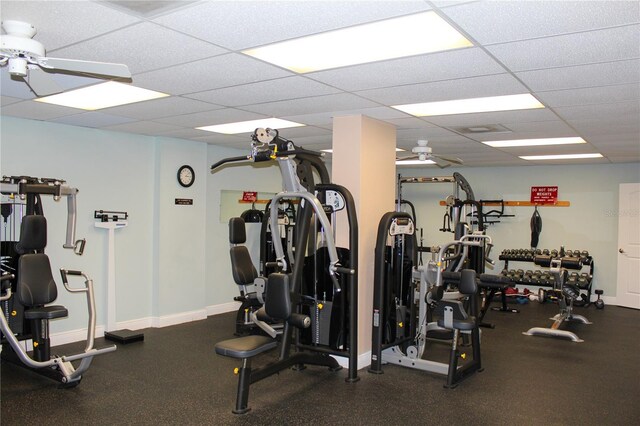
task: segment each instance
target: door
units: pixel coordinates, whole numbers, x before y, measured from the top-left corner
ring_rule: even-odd
[[[617,293],[616,300],[618,305],[633,308],[640,309],[640,183],[620,183],[619,200],[618,252],[617,285]]]

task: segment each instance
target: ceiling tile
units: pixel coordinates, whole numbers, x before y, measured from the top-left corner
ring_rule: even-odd
[[[397,129],[414,129],[419,128],[436,127],[432,124],[428,123],[421,119],[416,117],[405,117],[403,118],[385,118],[383,121],[390,123],[397,127]]]
[[[440,137],[448,137],[459,136],[448,130],[430,125],[419,128],[405,129],[397,129],[396,134],[397,140],[405,142],[411,142],[409,146],[414,146],[417,140],[422,139],[430,139]]]
[[[574,131],[565,122],[558,120],[553,121],[540,121],[508,123],[500,123],[503,125],[514,133],[539,132],[549,131],[550,132],[564,132],[571,133]],[[499,136],[496,133],[495,136]]]
[[[352,94],[344,93],[304,98],[258,104],[241,107],[246,110],[273,116],[278,117],[296,115],[310,114],[320,112],[325,112],[349,110],[361,108],[370,108],[378,106],[376,103]]]
[[[614,84],[636,83],[640,81],[640,60],[629,60],[577,66],[557,68],[542,70],[518,72],[516,76],[535,92],[589,87],[604,86]],[[612,76],[616,77],[612,82]]]
[[[445,9],[444,13],[448,16],[470,35],[482,44],[490,44],[592,30],[640,22],[640,3],[635,1],[489,1],[470,3]]]
[[[607,156],[608,159],[613,163],[625,163],[640,162],[640,153],[635,154],[637,155],[617,155]]]
[[[468,48],[436,53],[354,66],[306,74],[308,77],[345,90],[354,91],[410,84],[494,74],[504,73],[504,68],[479,48]]]
[[[454,126],[477,126],[489,124],[515,123],[519,122],[542,121],[552,121],[557,119],[556,115],[548,109],[539,109],[491,112],[470,114],[446,115],[440,116],[422,117],[429,122],[436,125],[449,127]]]
[[[6,106],[3,105],[0,111],[1,115],[32,119],[37,120],[48,120],[68,115],[77,114],[80,110],[73,108],[65,107],[27,100],[21,102],[13,103]]]
[[[229,108],[202,112],[163,118],[155,120],[155,122],[169,124],[184,127],[192,128],[211,125],[229,123],[233,122],[253,120],[267,117],[265,115]]]
[[[148,22],[144,22],[55,51],[54,56],[58,57],[106,62],[122,63],[128,66],[132,74],[163,68],[174,65],[186,63],[229,52],[224,49]],[[136,47],[136,43],[130,44],[136,40],[144,40],[144,48]],[[132,46],[129,48],[122,48],[125,46]]]
[[[632,101],[622,102],[606,104],[558,107],[554,109],[558,115],[567,120],[596,119],[606,120],[610,118],[617,118],[629,115],[636,122],[640,122],[640,101],[636,100]]]
[[[141,134],[155,135],[159,132],[167,132],[173,130],[179,130],[181,127],[166,124],[148,121],[139,121],[135,122],[103,127],[104,130],[118,131],[123,132]]]
[[[2,1],[2,20],[18,20],[27,22],[35,26],[38,31],[34,39],[44,44],[45,49],[49,52],[66,45],[75,43],[79,41],[89,39],[97,36],[140,21],[139,19],[101,5],[97,2],[81,1]]]
[[[282,118],[292,121],[306,124],[319,126],[327,129],[332,128],[333,121],[333,117],[353,115],[364,115],[373,118],[386,121],[398,117],[406,117],[406,114],[400,112],[394,109],[387,107],[375,107],[373,108],[365,108],[337,111],[332,111],[316,113],[296,115],[282,116]]]
[[[221,106],[186,98],[172,96],[158,99],[141,102],[109,108],[103,110],[105,113],[128,117],[140,120],[150,120],[177,115],[181,115],[223,108]]]
[[[175,130],[159,131],[157,135],[168,137],[186,139],[191,139],[196,140],[210,133],[205,131],[192,128],[182,128]]]
[[[640,55],[640,24],[622,27],[530,40],[494,45],[487,48],[493,55],[512,71],[519,71],[568,66],[631,59],[637,59]]]
[[[19,98],[15,98],[7,96],[2,95],[1,97],[0,95],[0,106],[5,106],[22,101],[23,100]]]
[[[188,97],[230,107],[254,104],[264,101],[273,102],[283,100],[292,99],[331,94],[341,92],[340,90],[301,76],[293,76],[284,78],[247,84],[195,93],[188,95]]]
[[[609,103],[640,99],[640,83],[635,83],[631,84],[626,84],[574,89],[557,91],[541,92],[533,94],[546,105],[550,107],[557,107],[583,105],[603,103]]]
[[[329,7],[327,1],[302,1],[293,3],[286,1],[216,1],[204,2],[194,7],[158,18],[154,21],[166,26],[233,50],[238,50],[352,25],[428,10],[429,6],[425,1],[331,1]]]
[[[505,74],[469,78],[399,86],[361,91],[356,94],[378,102],[389,105],[394,105],[424,102],[428,102],[481,97],[528,93],[527,89],[511,75]]]
[[[131,118],[121,117],[93,111],[94,112],[88,112],[56,118],[51,121],[75,126],[97,128],[132,122],[137,120]]]
[[[134,76],[133,81],[135,85],[176,95],[191,94],[213,89],[279,78],[292,75],[292,73],[241,54],[232,53],[218,56],[211,58],[140,74]]]
[[[303,137],[318,136],[332,136],[332,131],[330,130],[314,126],[302,126],[304,127],[299,127],[283,129],[280,131],[280,135],[285,138],[290,139],[296,142],[297,138]]]

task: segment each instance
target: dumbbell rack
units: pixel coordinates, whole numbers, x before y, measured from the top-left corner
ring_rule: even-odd
[[[504,249],[498,259],[505,262],[502,274],[509,277],[517,285],[529,285],[541,287],[554,287],[554,278],[548,270],[525,271],[521,269],[515,270],[509,270],[509,262],[525,262],[534,263],[534,259],[536,255],[548,255],[554,257],[560,257],[560,251],[556,250],[542,249]],[[567,278],[567,283],[576,285],[581,291],[584,306],[590,304],[595,263],[593,258],[586,250],[582,251],[578,250],[566,250],[563,257],[564,259],[580,260],[583,266],[589,268],[589,272],[569,272]]]

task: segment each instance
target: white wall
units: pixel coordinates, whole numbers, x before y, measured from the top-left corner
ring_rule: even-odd
[[[595,260],[595,275],[594,288],[603,288],[607,297],[615,296],[616,291],[617,239],[618,219],[616,215],[619,183],[640,181],[640,167],[637,163],[625,164],[475,168],[473,167],[443,170],[427,167],[420,169],[397,169],[402,176],[451,176],[456,170],[469,181],[477,199],[530,200],[530,186],[559,186],[559,199],[571,202],[571,207],[539,207],[543,223],[538,248],[559,249],[561,245],[570,250],[588,250]],[[416,205],[418,227],[424,227],[424,246],[439,244],[451,239],[452,234],[439,232],[445,209],[437,204],[453,191],[451,184],[403,184],[403,197]],[[497,260],[499,253],[506,248],[530,248],[530,220],[534,207],[506,207],[506,213],[515,214],[514,218],[504,218],[501,223],[488,227],[488,234],[492,236],[495,245],[492,256],[496,262],[496,271],[500,271],[505,264]],[[509,264],[510,269],[536,269],[532,263]]]

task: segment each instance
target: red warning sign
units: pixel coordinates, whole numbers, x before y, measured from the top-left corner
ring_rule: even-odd
[[[531,197],[530,202],[534,204],[548,205],[550,204],[552,205],[557,203],[558,199],[558,186],[532,186],[531,189]]]
[[[252,202],[255,202],[257,199],[257,192],[245,191],[243,192],[242,201]]]

